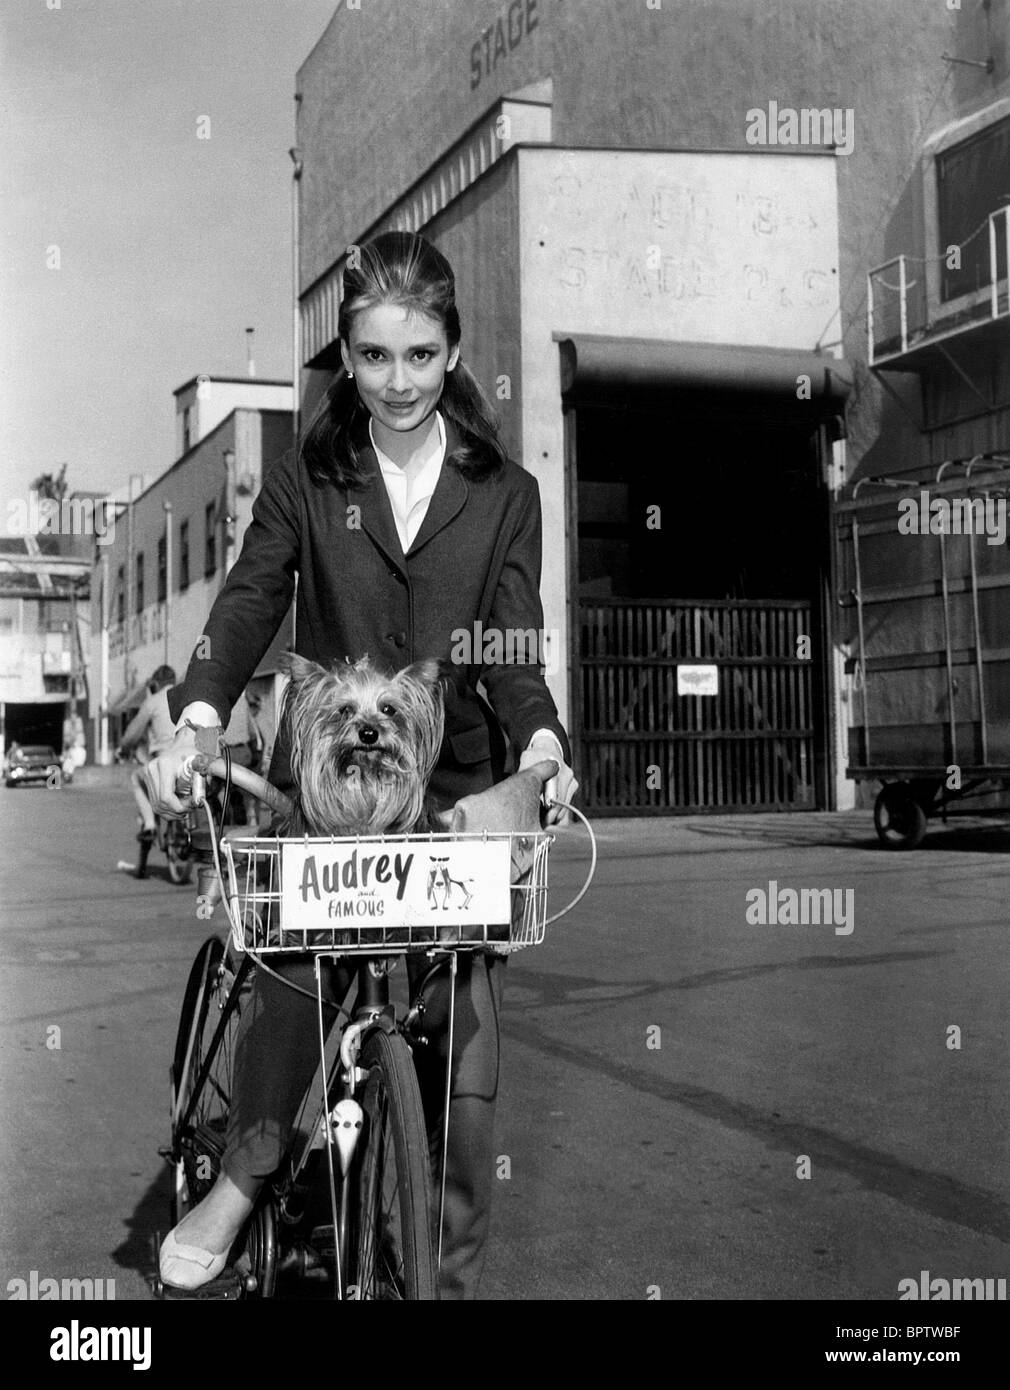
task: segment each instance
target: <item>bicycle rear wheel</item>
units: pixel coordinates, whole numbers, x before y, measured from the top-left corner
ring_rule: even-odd
[[[220,1172],[230,1114],[234,1046],[241,1008],[251,986],[251,970],[248,956],[237,965],[222,940],[214,936],[205,942],[194,961],[185,993],[172,1066],[172,1152],[174,1167],[172,1222],[176,1225],[207,1193]],[[241,1252],[235,1263],[247,1265],[259,1296],[272,1297],[275,1285],[277,1257],[276,1215],[271,1194],[265,1187],[240,1240]]]
[[[348,1297],[365,1300],[437,1300],[438,1293],[431,1225],[431,1183],[427,1139],[421,1100],[410,1050],[402,1037],[375,1028],[365,1039],[358,1064],[367,1074],[358,1098],[363,1110],[363,1128],[351,1174],[356,1177],[349,1227],[348,1268],[345,1283]]]
[[[172,1067],[172,1147],[177,1159],[174,1215],[177,1222],[206,1194],[220,1170],[230,1105],[234,1040],[239,1018],[240,989],[231,997],[238,978],[221,939],[212,936],[202,945],[195,959],[186,988]]]

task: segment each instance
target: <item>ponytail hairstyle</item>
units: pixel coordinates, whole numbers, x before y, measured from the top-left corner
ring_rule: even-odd
[[[455,279],[449,262],[426,238],[414,233],[394,231],[380,234],[357,249],[356,265],[346,264],[343,273],[343,292],[338,315],[338,335],[347,347],[356,314],[380,304],[393,304],[438,321],[445,331],[450,351],[460,343],[461,329],[455,298]],[[352,380],[342,371],[331,385],[312,418],[301,443],[301,455],[310,476],[316,483],[335,482],[342,487],[361,483],[367,475],[355,441],[370,416]],[[445,462],[469,478],[479,479],[497,472],[508,458],[498,436],[499,422],[495,412],[475,378],[459,359],[454,369],[446,373],[438,408],[457,430],[461,441]]]

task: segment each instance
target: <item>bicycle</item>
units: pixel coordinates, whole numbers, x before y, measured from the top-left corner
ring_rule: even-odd
[[[192,881],[194,863],[191,838],[192,823],[188,821],[174,820],[156,814],[155,844],[166,856],[169,876],[172,883],[182,886]]]
[[[207,1192],[219,1173],[228,1121],[235,1033],[255,968],[268,969],[264,956],[312,953],[320,1046],[319,1095],[314,1101],[310,1084],[284,1162],[264,1187],[235,1247],[239,1254],[218,1279],[191,1294],[154,1285],[165,1297],[230,1299],[273,1296],[286,1273],[309,1282],[322,1276],[335,1299],[437,1299],[452,1066],[446,1070],[438,1202],[433,1195],[427,1133],[413,1055],[424,1044],[425,990],[444,966],[450,970],[448,1057],[452,1057],[457,952],[489,949],[506,954],[543,941],[546,925],[571,910],[588,890],[596,868],[596,841],[582,812],[569,808],[589,830],[592,857],[588,875],[571,904],[547,919],[547,855],[556,836],[544,831],[439,832],[377,837],[216,836],[204,778],[227,777],[280,813],[289,805],[282,793],[249,770],[196,754],[192,764],[192,803],[206,809],[213,863],[200,876],[201,903],[215,880],[230,924],[227,941],[213,935],[201,946],[189,975],[171,1069],[172,1144],[163,1152],[174,1173],[173,1226]],[[354,963],[355,1003],[327,1041],[321,971],[324,960]],[[390,1001],[388,977],[401,957],[421,951],[431,962],[400,1019]],[[300,891],[321,866],[314,861],[324,852],[331,857],[328,899]],[[335,893],[333,862],[343,863]]]

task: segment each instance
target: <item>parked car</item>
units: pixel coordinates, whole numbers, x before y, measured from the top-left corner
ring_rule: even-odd
[[[61,760],[52,746],[36,745],[21,746],[15,745],[8,751],[5,770],[5,783],[8,788],[13,788],[32,782],[44,782],[54,787],[60,787],[65,779],[61,766]]]

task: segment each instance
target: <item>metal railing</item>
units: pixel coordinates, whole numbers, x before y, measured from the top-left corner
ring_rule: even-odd
[[[867,276],[867,336],[868,362],[871,367],[945,335],[975,327],[980,323],[1006,317],[1010,314],[1007,289],[1007,268],[1010,264],[1010,210],[1010,206],[994,210],[988,218],[989,272],[989,294],[971,306],[947,311],[932,302],[926,278],[927,259],[901,254],[870,270]]]

